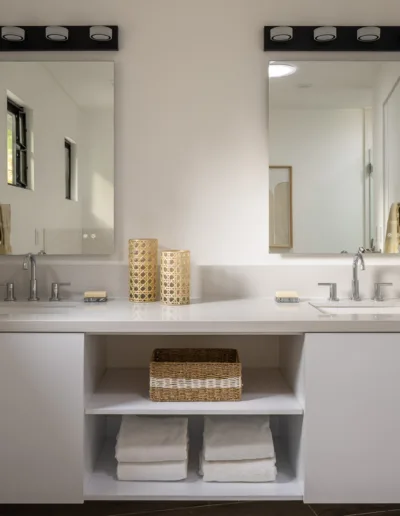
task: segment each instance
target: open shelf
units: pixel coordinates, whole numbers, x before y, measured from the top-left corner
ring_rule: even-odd
[[[213,414],[239,415],[252,414],[289,415],[303,415],[303,409],[296,397],[289,387],[278,369],[249,369],[243,371],[243,381],[244,385],[242,399],[238,402],[157,402],[149,401],[149,371],[145,369],[108,369],[105,373],[98,388],[87,402],[85,412],[89,415],[122,415],[126,414],[149,415],[190,415]]]
[[[300,482],[295,477],[290,467],[282,454],[277,453],[277,462],[278,474],[277,481],[273,483],[205,483],[198,474],[198,462],[196,458],[190,462],[188,476],[186,480],[178,482],[134,482],[118,481],[116,477],[116,461],[114,457],[115,439],[110,439],[106,443],[92,473],[89,477],[85,486],[84,500],[117,500],[121,501],[128,500],[210,500],[302,500],[303,496]]]

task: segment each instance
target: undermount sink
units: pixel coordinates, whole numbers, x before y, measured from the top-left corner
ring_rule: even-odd
[[[72,302],[42,302],[4,302],[0,303],[0,316],[9,316],[21,314],[29,315],[30,314],[34,315],[47,314],[59,314],[68,313],[68,309],[76,307],[76,303]]]
[[[349,301],[345,304],[336,304],[332,303],[331,305],[327,304],[322,305],[314,304],[310,305],[325,315],[400,315],[400,304],[382,304],[378,302],[368,301],[370,302],[355,302]]]

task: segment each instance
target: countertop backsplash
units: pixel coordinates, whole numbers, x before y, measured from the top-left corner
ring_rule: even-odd
[[[339,265],[327,264],[310,264],[298,265],[290,263],[276,265],[226,266],[218,265],[192,266],[192,281],[191,298],[203,300],[223,300],[259,297],[274,297],[276,290],[297,290],[300,298],[328,298],[328,288],[318,286],[319,282],[337,282],[339,299],[350,298],[352,272],[350,258]],[[51,282],[71,282],[71,287],[63,287],[63,299],[82,297],[85,290],[106,290],[110,298],[128,298],[129,279],[128,265],[86,264],[72,265],[42,262],[40,256],[37,261],[38,295],[44,300],[49,297]],[[393,287],[386,287],[385,295],[388,299],[400,297],[400,267],[396,265],[379,265],[366,257],[366,271],[359,273],[360,291],[363,298],[372,299],[374,282],[393,282]],[[0,268],[0,283],[15,282],[15,291],[18,301],[26,301],[29,279],[29,272],[22,269],[22,259],[2,262]]]

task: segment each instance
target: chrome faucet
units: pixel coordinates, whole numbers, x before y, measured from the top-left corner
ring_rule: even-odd
[[[31,252],[24,257],[23,268],[24,270],[28,270],[30,264],[30,277],[29,296],[28,301],[39,301],[37,294],[37,290],[36,267],[36,261],[35,257]]]
[[[357,301],[361,301],[359,290],[358,269],[358,265],[360,262],[360,267],[363,272],[365,269],[365,263],[363,255],[365,251],[364,247],[360,247],[358,251],[354,256],[352,268],[353,268],[352,291],[352,300]]]

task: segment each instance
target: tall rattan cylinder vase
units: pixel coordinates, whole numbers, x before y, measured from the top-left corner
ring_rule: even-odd
[[[190,251],[174,250],[161,252],[161,300],[164,304],[171,305],[185,305],[190,304]]]
[[[131,239],[129,242],[129,281],[130,301],[140,303],[155,302],[157,297],[157,269],[158,243],[158,239]]]

